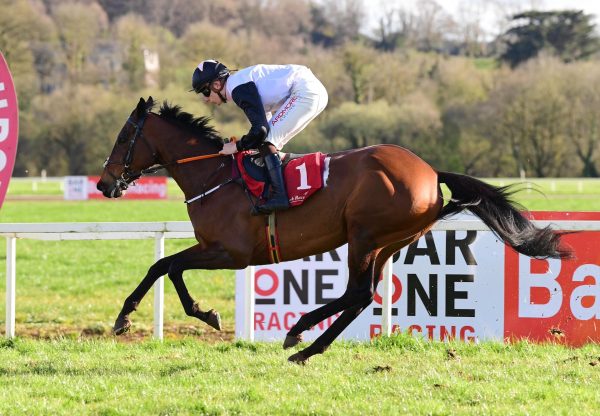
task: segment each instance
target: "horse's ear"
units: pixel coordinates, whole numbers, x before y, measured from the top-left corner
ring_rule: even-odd
[[[149,96],[147,101],[146,102],[146,109],[151,110],[154,105],[154,100],[152,96]]]
[[[135,112],[138,117],[142,116],[146,111],[146,101],[141,97],[136,107]]]

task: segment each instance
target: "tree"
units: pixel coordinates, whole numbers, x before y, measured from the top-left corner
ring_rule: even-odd
[[[443,51],[446,34],[452,31],[455,25],[451,18],[435,0],[421,0],[417,9],[413,11],[404,6],[392,7],[387,4],[384,5],[384,16],[380,19],[376,37],[375,46],[379,49],[392,51],[401,46],[405,48],[414,48],[423,52]]]
[[[38,173],[40,169],[46,169],[50,175],[84,174],[97,173],[100,169],[103,158],[109,153],[123,122],[124,114],[128,113],[131,102],[126,103],[123,98],[98,87],[84,86],[75,87],[69,86],[48,95],[40,95],[33,100],[30,116],[36,123],[25,131],[28,136],[32,153],[25,155],[19,152],[17,158],[35,159],[35,166],[31,166],[31,160],[20,164],[29,164],[30,171]]]
[[[129,14],[120,18],[115,25],[115,33],[123,54],[123,69],[127,75],[129,88],[135,91],[141,89],[144,85],[145,68],[143,50],[147,48],[154,51],[158,43],[155,35],[155,31],[138,15],[134,14]]]
[[[597,111],[600,106],[600,69],[587,63],[567,68],[563,80],[562,87],[568,104],[566,108],[566,135],[574,147],[575,154],[582,161],[582,177],[598,177],[599,173],[595,163],[600,144],[600,122]]]
[[[358,104],[364,103],[365,101],[366,86],[369,78],[368,74],[373,65],[374,51],[360,44],[352,44],[348,43],[342,50],[344,68],[347,74],[349,74],[352,84],[352,89],[354,93],[354,102]]]
[[[496,85],[490,96],[489,103],[492,107],[487,122],[496,132],[494,136],[508,142],[508,148],[516,162],[516,172],[519,176],[526,172],[536,177],[559,176],[569,169],[568,145],[565,136],[565,117],[568,104],[561,88],[562,64],[558,61],[546,58],[533,61],[514,71],[508,72]]]
[[[548,54],[553,55],[565,62],[570,62],[588,57],[600,49],[600,42],[594,31],[595,26],[592,22],[592,15],[586,15],[582,11],[569,10],[565,11],[531,11],[514,15],[511,20],[516,24],[506,32],[503,37],[507,50],[500,56],[501,60],[509,64],[513,68],[526,61],[539,55],[542,51]]]
[[[443,48],[444,34],[450,31],[454,25],[452,19],[435,0],[421,0],[416,13],[416,30],[418,34],[417,48],[421,51],[441,51]]]
[[[0,49],[8,64],[15,79],[16,88],[19,94],[19,103],[22,108],[28,104],[30,100],[39,90],[39,82],[36,71],[37,61],[35,45],[50,44],[56,37],[54,22],[46,15],[44,10],[26,0],[0,0]]]
[[[318,4],[311,2],[310,10],[312,23],[311,36],[312,43],[323,45],[325,47],[332,47],[341,45],[348,41],[355,41],[360,38],[360,30],[366,17],[363,4],[360,0],[324,0]]]
[[[320,125],[320,129],[323,135],[337,141],[344,148],[357,148],[380,143],[387,143],[392,142],[395,118],[398,109],[391,106],[384,101],[378,101],[368,105],[364,105],[351,102],[346,102],[330,112],[329,117]]]
[[[108,18],[101,6],[94,2],[89,4],[85,4],[72,2],[61,3],[52,11],[55,22],[56,21],[60,39],[65,56],[71,80],[75,82],[79,81],[83,75],[85,65],[96,43],[100,36],[108,27]]]

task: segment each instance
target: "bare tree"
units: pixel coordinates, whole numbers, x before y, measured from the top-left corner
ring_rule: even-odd
[[[566,68],[568,72],[563,79],[563,87],[567,102],[566,121],[566,136],[574,148],[574,152],[583,164],[582,177],[598,177],[599,173],[595,163],[600,144],[600,123],[597,112],[600,107],[600,72],[595,66],[585,63],[572,65]]]

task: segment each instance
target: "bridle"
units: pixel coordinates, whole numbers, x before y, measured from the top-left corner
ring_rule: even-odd
[[[144,175],[154,173],[161,169],[174,165],[192,162],[194,161],[225,156],[218,153],[190,157],[176,160],[168,163],[156,164],[147,168],[136,172],[131,170],[130,166],[133,160],[133,152],[138,138],[141,138],[152,154],[155,162],[158,160],[158,155],[152,148],[146,137],[142,133],[143,128],[149,112],[145,112],[136,123],[130,115],[126,122],[135,127],[135,132],[133,136],[130,140],[127,152],[122,162],[111,161],[109,156],[104,163],[103,167],[105,168],[109,165],[113,164],[118,165],[123,165],[124,169],[120,177],[116,176],[109,171],[106,172],[115,180],[111,193],[111,197],[116,197],[117,190],[122,191],[126,190],[130,185],[134,185],[134,181]],[[232,182],[233,178],[226,181],[208,191],[204,192],[200,195],[185,202],[188,203],[200,199],[227,184]],[[222,162],[219,167],[208,177],[210,178],[225,166]]]
[[[133,160],[133,154],[136,142],[140,137],[150,150],[155,161],[157,159],[157,155],[142,132],[148,113],[144,112],[142,116],[136,123],[130,115],[126,122],[135,128],[135,132],[129,142],[128,149],[123,161],[111,161],[109,156],[104,163],[103,167],[105,168],[109,165],[113,164],[118,165],[123,165],[124,169],[120,177],[117,177],[109,171],[106,172],[115,180],[115,184],[111,194],[114,198],[116,189],[125,190],[136,180],[142,176],[145,172],[143,169],[137,172],[131,170],[130,166]]]

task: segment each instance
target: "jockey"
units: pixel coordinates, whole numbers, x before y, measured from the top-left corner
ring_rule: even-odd
[[[249,132],[238,141],[226,143],[219,154],[230,155],[242,150],[258,149],[268,169],[272,190],[270,197],[264,204],[258,206],[258,215],[289,208],[289,202],[282,173],[282,165],[278,152],[289,140],[305,128],[327,105],[328,97],[326,89],[309,68],[299,65],[255,65],[233,72],[220,62],[213,60],[207,60],[200,63],[194,71],[192,78],[192,90],[204,96],[204,102],[218,106],[231,100],[244,111],[251,125]]]

